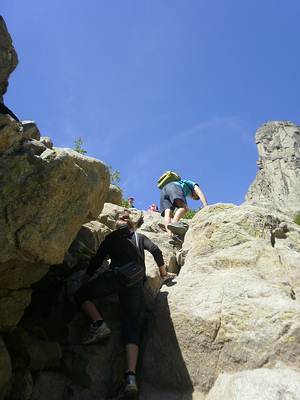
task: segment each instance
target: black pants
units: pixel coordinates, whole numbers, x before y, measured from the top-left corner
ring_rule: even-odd
[[[138,345],[140,341],[141,332],[144,320],[145,312],[145,307],[143,286],[143,282],[141,281],[130,287],[125,287],[119,283],[114,272],[110,270],[108,270],[95,279],[82,286],[75,294],[75,299],[78,306],[81,306],[84,301],[103,298],[109,295],[116,293],[119,295],[122,319],[122,332],[125,344],[134,344]]]

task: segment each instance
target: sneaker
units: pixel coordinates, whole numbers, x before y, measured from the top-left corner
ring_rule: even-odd
[[[176,235],[184,236],[186,233],[188,229],[188,225],[182,222],[175,222],[167,225],[167,227],[170,231]]]
[[[130,371],[125,374],[125,387],[124,391],[126,398],[135,398],[138,392],[138,389],[136,381],[136,374]]]
[[[170,239],[169,240],[169,244],[173,245],[174,246],[182,246],[183,242],[183,241],[180,237],[176,235],[172,235]]]
[[[178,276],[174,274],[174,276],[166,275],[162,277],[161,278],[163,282],[163,283],[172,281],[173,280]]]
[[[86,345],[98,342],[110,336],[111,332],[110,328],[109,328],[105,322],[104,322],[99,326],[94,326],[91,324],[88,332],[86,336],[82,339],[82,344]]]

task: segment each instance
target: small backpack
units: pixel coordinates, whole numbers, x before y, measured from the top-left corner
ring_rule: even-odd
[[[158,179],[157,183],[157,187],[160,189],[161,189],[167,184],[174,181],[178,181],[181,180],[181,177],[176,173],[172,171],[167,171]]]

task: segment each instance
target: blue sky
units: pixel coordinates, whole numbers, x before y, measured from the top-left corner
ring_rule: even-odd
[[[43,135],[50,136],[57,147],[72,147],[75,137],[82,137],[89,155],[95,157],[120,170],[125,197],[135,196],[137,208],[146,208],[153,202],[159,203],[159,191],[156,187],[156,179],[166,170],[173,169],[184,177],[197,181],[207,196],[209,203],[224,202],[242,203],[248,187],[255,177],[257,154],[254,136],[256,130],[261,124],[270,120],[290,120],[299,124],[300,50],[299,30],[300,6],[299,0],[150,0],[85,0],[42,1],[38,0],[1,0],[1,13],[7,24],[19,56],[19,65],[11,77],[5,103],[22,119],[32,119],[36,121]],[[189,205],[194,208],[199,204],[192,200]]]

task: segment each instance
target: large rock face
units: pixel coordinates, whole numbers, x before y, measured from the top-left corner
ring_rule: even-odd
[[[9,354],[1,337],[0,338],[0,399],[3,399],[8,392],[11,377],[12,371],[11,360]]]
[[[258,146],[259,157],[258,164],[260,169],[257,174],[256,179],[250,187],[246,196],[246,201],[250,203],[264,205],[269,207],[273,207],[284,212],[287,212],[292,215],[300,212],[300,127],[290,122],[271,122],[262,126],[256,133],[256,142]]]
[[[173,393],[173,398],[194,393],[195,398],[203,398],[213,385],[219,374],[224,371],[233,372],[265,366],[271,368],[279,361],[296,368],[300,362],[300,227],[287,218],[283,220],[265,209],[253,206],[238,206],[220,204],[203,209],[193,218],[183,246],[185,261],[175,285],[164,289],[158,296],[148,334],[143,362],[143,398],[148,399],[152,388]],[[276,226],[285,225],[285,235],[272,236],[272,232],[276,231]]]
[[[71,243],[84,222],[97,217],[103,206],[109,185],[109,174],[107,166],[97,160],[83,156],[71,149],[48,148],[38,140],[39,136],[38,129],[31,123],[19,124],[7,115],[0,115],[0,180],[1,184],[0,203],[0,270],[1,274],[0,293],[0,329],[7,329],[16,324],[30,300],[30,285],[41,278],[47,271],[49,265],[61,263]]]
[[[12,40],[7,30],[6,24],[0,15],[0,102],[3,102],[3,95],[6,92],[8,84],[8,78],[11,72],[16,68],[18,61],[17,54],[12,44]]]
[[[207,398],[207,400],[260,400],[283,399],[296,400],[300,399],[300,372],[286,368],[278,368],[272,369],[263,368],[259,369],[237,373],[231,375],[226,373],[219,376],[214,387]]]

